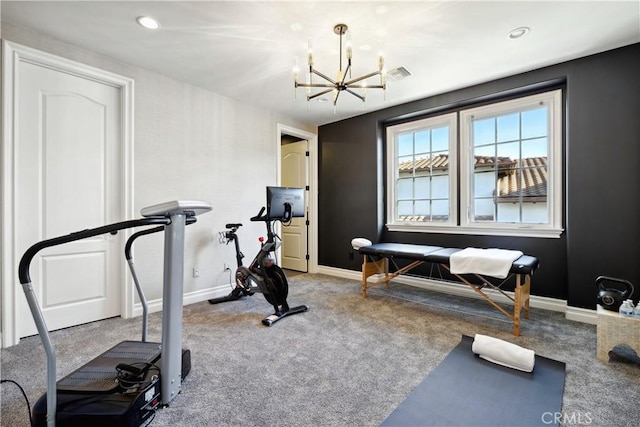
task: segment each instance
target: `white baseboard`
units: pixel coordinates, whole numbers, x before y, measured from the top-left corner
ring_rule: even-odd
[[[228,295],[231,290],[231,286],[228,283],[211,288],[185,293],[183,299],[183,305],[187,305],[196,303],[210,299]],[[148,307],[149,313],[152,313],[162,311],[162,299],[160,298],[154,300],[148,301]],[[134,316],[138,316],[142,315],[142,306],[139,302],[134,305]]]
[[[565,315],[566,319],[575,321],[585,323],[596,325],[597,323],[597,311],[583,308],[575,307],[568,306]]]
[[[567,301],[553,298],[531,295],[530,298],[530,307],[535,308],[564,313],[567,319],[584,323],[595,324],[597,319],[596,310],[568,306]],[[401,275],[391,281],[417,287],[465,297],[481,299],[479,295],[466,285],[410,276]],[[361,281],[362,277],[361,272],[325,266],[318,266],[317,272],[321,274]],[[508,303],[509,299],[497,292],[491,294],[492,298],[497,302]],[[514,292],[505,292],[512,297]]]

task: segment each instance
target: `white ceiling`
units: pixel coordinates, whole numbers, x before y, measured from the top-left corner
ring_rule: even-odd
[[[377,52],[383,46],[387,70],[403,66],[414,75],[400,81],[389,80],[385,97],[381,90],[368,90],[364,112],[372,111],[552,64],[640,42],[640,0],[626,1],[254,1],[67,1],[4,1],[0,3],[1,20],[34,29],[53,38],[207,89],[222,95],[286,114],[308,123],[319,125],[364,113],[362,102],[345,92],[340,95],[335,115],[332,103],[307,102],[302,88],[294,99],[292,69],[297,57],[304,73],[308,42],[312,41],[316,69],[334,78],[338,69],[338,37],[332,30],[336,23],[349,25],[353,47],[353,77],[377,70]],[[138,26],[135,18],[141,15],[152,15],[162,24],[159,30],[151,31]],[[508,31],[523,26],[531,27],[531,32],[521,39],[509,40]],[[364,44],[372,48],[367,51],[361,49]],[[301,72],[301,81],[307,77]]]

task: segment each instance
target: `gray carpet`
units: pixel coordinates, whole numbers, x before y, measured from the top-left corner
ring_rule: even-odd
[[[535,350],[537,354],[567,363],[562,415],[564,425],[617,426],[638,426],[640,417],[640,367],[622,363],[603,364],[596,359],[596,326],[567,321],[561,313],[532,309],[531,320],[523,320],[521,337],[513,337],[511,324],[484,301],[447,295],[402,285],[392,285],[392,289],[373,288],[365,301],[360,297],[360,282],[320,275],[302,274],[290,278],[290,305],[308,304],[311,311],[284,319],[268,329],[259,322],[272,310],[261,295],[213,306],[204,302],[185,307],[183,343],[192,353],[192,371],[183,384],[182,394],[168,407],[158,412],[152,426],[378,426],[446,356],[460,341],[462,335],[487,334]],[[57,349],[59,378],[122,340],[140,338],[140,319],[115,318],[54,332],[53,339]],[[19,345],[1,351],[1,378],[15,380],[23,386],[32,404],[45,391],[46,363],[40,340],[37,336],[23,339]],[[2,385],[1,426],[28,426],[26,406],[18,389],[11,383]],[[160,340],[161,312],[151,315],[150,340]],[[465,411],[465,403],[460,401],[460,410]]]

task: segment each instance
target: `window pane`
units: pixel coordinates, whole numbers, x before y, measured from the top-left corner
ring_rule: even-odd
[[[473,145],[482,145],[490,143],[495,143],[495,118],[488,118],[490,119],[474,120],[473,123]]]
[[[494,213],[495,205],[493,199],[475,199],[474,210],[474,221],[494,221]]]
[[[430,196],[430,178],[428,177],[415,178],[415,190],[414,197],[417,199],[428,199]]]
[[[490,146],[475,147],[474,150],[474,155],[477,156],[489,157],[493,157],[497,154],[495,152],[496,148],[495,145],[488,145]]]
[[[411,201],[399,201],[398,204],[397,214],[399,218],[400,218],[413,215],[413,202]]]
[[[445,221],[449,219],[449,200],[433,200],[432,205],[432,220],[439,221]]]
[[[523,208],[522,214],[522,221],[526,223],[540,224],[544,224],[549,221],[548,214],[547,202],[539,202],[535,203],[526,204]]]
[[[448,199],[449,193],[449,175],[438,175],[432,177],[432,192],[431,196],[435,199]]]
[[[518,113],[511,114],[497,117],[497,142],[510,141],[518,140],[520,132],[519,126],[520,114]]]
[[[497,222],[504,223],[520,223],[520,203],[498,203],[498,213]]]
[[[517,141],[515,142],[505,143],[497,145],[497,157],[507,157],[516,160],[520,158],[520,145]]]
[[[530,138],[548,136],[548,127],[547,120],[548,108],[545,106],[540,108],[522,112],[522,138]]]
[[[432,130],[432,146],[431,148],[433,152],[448,151],[449,147],[449,126],[445,127],[437,128]]]
[[[416,154],[429,152],[430,150],[429,131],[421,131],[415,133],[415,152]]]
[[[398,184],[397,195],[397,199],[402,200],[413,199],[413,179],[399,179],[397,183]]]
[[[474,197],[493,197],[496,187],[495,172],[480,172],[474,174]]]
[[[398,158],[398,163],[397,167],[398,177],[403,178],[401,177],[413,176],[413,172],[414,166],[413,159],[412,155]]]
[[[428,219],[430,215],[429,202],[427,201],[416,201],[414,205],[415,207],[415,211],[413,215],[426,217],[426,219]],[[424,217],[423,219],[420,220],[424,220]]]
[[[413,152],[413,133],[406,133],[398,136],[397,153],[398,157],[403,156],[411,155]]]
[[[523,141],[522,146],[522,158],[543,157],[548,157],[548,142],[547,138],[538,138],[540,139],[535,139]]]

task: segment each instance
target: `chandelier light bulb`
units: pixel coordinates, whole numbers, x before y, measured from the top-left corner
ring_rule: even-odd
[[[297,84],[299,75],[300,70],[298,64],[298,60],[299,59],[295,58],[295,64],[292,70],[294,76],[294,80]]]
[[[313,53],[312,44],[310,40],[308,43],[308,63],[309,67],[313,67]]]

